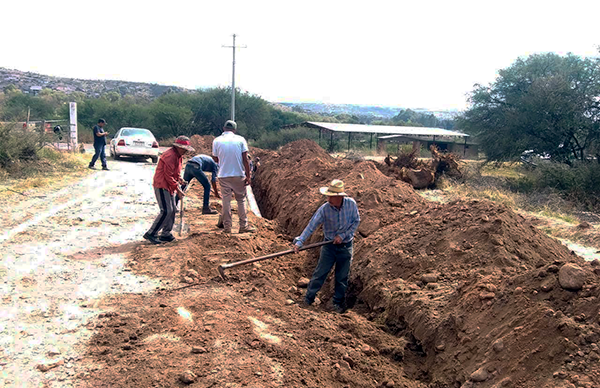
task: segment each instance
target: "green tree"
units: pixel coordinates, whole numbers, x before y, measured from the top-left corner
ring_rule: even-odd
[[[556,160],[567,162],[572,159],[584,159],[588,148],[593,147],[600,137],[600,58],[583,58],[570,54],[563,56],[550,53],[541,55],[533,55],[525,59],[519,59],[509,67],[500,71],[497,80],[488,86],[476,85],[470,97],[471,107],[457,120],[460,128],[477,137],[489,160],[504,161],[517,159],[523,151],[531,149],[538,153],[548,153]]]

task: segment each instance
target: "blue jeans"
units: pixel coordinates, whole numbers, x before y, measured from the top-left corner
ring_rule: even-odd
[[[103,168],[106,168],[107,166],[106,156],[105,151],[105,145],[98,145],[94,144],[95,153],[89,165],[90,167],[94,167],[95,163],[100,156],[101,163]]]
[[[353,242],[336,245],[332,244],[326,245],[321,248],[320,257],[317,265],[314,271],[306,292],[305,300],[309,304],[313,303],[317,293],[320,290],[333,266],[335,265],[335,291],[333,299],[333,303],[342,306],[345,301],[345,296],[348,285],[348,281],[353,252]]]
[[[209,181],[202,169],[198,164],[188,162],[185,168],[183,178],[188,184],[194,177],[201,183],[204,188],[203,207],[208,209],[209,205],[209,202],[211,186]]]

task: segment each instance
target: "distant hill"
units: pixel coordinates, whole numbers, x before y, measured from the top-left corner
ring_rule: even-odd
[[[294,111],[326,115],[334,115],[345,114],[374,119],[390,119],[397,115],[401,112],[406,110],[406,108],[398,107],[372,106],[365,105],[343,104],[309,103],[302,103],[280,102],[276,104],[288,107]],[[423,114],[432,114],[440,119],[453,119],[458,112],[453,110],[443,111],[433,111],[426,109],[421,108],[417,109],[411,109],[412,111]]]
[[[80,92],[90,97],[96,97],[111,92],[118,92],[121,96],[128,95],[132,95],[138,97],[152,99],[157,97],[168,91],[181,92],[190,90],[184,88],[173,86],[169,86],[147,83],[112,80],[89,80],[70,78],[57,77],[22,71],[3,68],[0,67],[0,90],[7,86],[12,84],[25,93],[36,94],[43,89],[47,88],[53,90],[62,91],[66,93]]]

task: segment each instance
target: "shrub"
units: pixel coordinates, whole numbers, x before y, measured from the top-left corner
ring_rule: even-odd
[[[29,161],[38,159],[37,151],[42,148],[45,141],[45,134],[36,131],[26,130],[15,124],[0,124],[0,167],[7,169],[16,161]]]
[[[593,162],[580,162],[575,163],[570,166],[565,164],[548,162],[539,164],[536,168],[520,177],[507,179],[512,189],[528,193],[536,192],[550,188],[559,192],[567,198],[575,200],[585,205],[589,208],[597,208],[600,204],[600,164]]]

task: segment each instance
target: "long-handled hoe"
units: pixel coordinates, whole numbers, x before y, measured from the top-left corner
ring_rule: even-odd
[[[226,278],[224,270],[256,262],[274,258],[294,253],[295,251],[293,248],[288,250],[279,252],[259,257],[249,259],[245,260],[221,265],[217,268],[220,275],[223,279],[227,279]],[[334,242],[330,240],[307,245],[298,249],[301,251],[315,248],[329,244]]]

